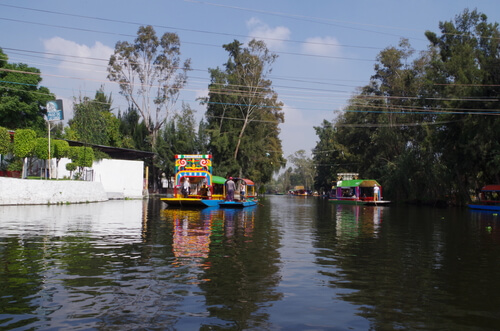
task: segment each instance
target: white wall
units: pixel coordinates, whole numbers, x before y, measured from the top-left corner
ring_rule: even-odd
[[[93,163],[92,168],[94,172],[94,181],[102,183],[102,185],[109,198],[143,198],[144,176],[144,161],[128,160],[103,159]],[[68,177],[69,179],[70,173],[66,169],[66,164],[71,161],[68,159],[63,159],[59,162],[58,169],[58,178]]]
[[[97,182],[76,181],[62,180],[40,180],[0,177],[0,205],[18,205],[41,204],[78,203],[108,201],[108,198],[102,184]]]

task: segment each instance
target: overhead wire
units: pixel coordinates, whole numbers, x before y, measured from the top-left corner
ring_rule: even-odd
[[[101,18],[82,15],[78,15],[58,12],[54,11],[49,11],[29,8],[17,6],[5,5],[5,6],[17,8],[27,10],[31,10],[61,15],[65,15],[75,17],[79,17],[88,19],[105,20],[105,21],[123,23],[139,25],[141,23],[130,22],[118,20]],[[7,19],[6,20],[16,21],[25,23],[45,25],[54,27],[81,30],[86,32],[105,33],[130,37],[134,37],[136,36],[125,34],[117,33],[100,31],[96,30],[75,28],[76,27],[69,27],[59,26],[42,23],[37,23],[19,20]],[[108,83],[110,81],[103,81],[88,79],[84,79],[77,77],[70,77],[58,75],[52,75],[52,77],[66,78],[75,79],[86,80],[96,82],[104,82]],[[318,55],[284,52],[284,54],[298,55],[307,56],[318,56]],[[225,92],[220,93],[242,93],[238,90],[228,90]],[[206,31],[189,29],[185,29],[194,32],[213,33]],[[318,91],[318,89],[308,88],[300,88],[303,90]],[[108,61],[104,59],[91,58],[87,58],[93,60]],[[348,93],[348,91],[334,91],[341,93]],[[62,55],[63,56],[73,57],[78,58],[77,56],[66,55]],[[288,88],[297,89],[292,87],[287,87],[279,86],[282,88]],[[342,57],[329,57],[338,59]],[[404,109],[401,107],[396,108],[399,110]],[[215,46],[220,47],[219,45],[208,45],[211,46]],[[172,27],[159,26],[166,28],[170,28]],[[80,64],[93,65],[86,63],[82,63]],[[284,39],[280,41],[290,41],[285,39]],[[346,45],[342,45],[345,47],[351,47]],[[362,59],[353,59],[356,60],[360,60],[365,61]],[[62,54],[57,54],[59,57]],[[327,43],[320,43],[325,45]],[[409,109],[413,111],[416,109]],[[374,61],[372,60],[365,60],[368,61]],[[193,2],[199,2],[198,0]],[[1,3],[0,6],[4,6]],[[307,43],[306,41],[301,43]],[[342,58],[345,59],[350,59],[348,58]],[[331,91],[325,91],[328,92],[333,92]],[[391,97],[394,98],[399,98],[397,97]]]

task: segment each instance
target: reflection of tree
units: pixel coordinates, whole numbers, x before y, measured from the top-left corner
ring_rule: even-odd
[[[278,267],[279,257],[277,250],[279,246],[278,235],[268,222],[269,217],[261,214],[256,218],[257,208],[239,210],[221,210],[218,215],[223,220],[225,228],[223,240],[212,240],[211,252],[207,262],[212,267],[205,270],[203,277],[209,281],[200,284],[200,288],[205,292],[206,302],[210,316],[227,322],[222,329],[267,329],[267,314],[256,314],[264,303],[279,300],[282,295],[273,291],[279,281]],[[200,330],[207,330],[216,325],[206,324]],[[217,233],[222,236],[222,231]],[[218,323],[216,327],[222,327]]]
[[[46,267],[43,263],[43,241],[40,237],[30,238],[10,237],[12,238],[3,238],[2,248],[0,251],[0,257],[2,265],[0,269],[0,280],[2,288],[0,292],[0,314],[8,316],[10,314],[30,314],[35,309],[31,301],[34,295],[40,291],[43,286],[43,279],[42,275]],[[16,326],[21,327],[26,324],[17,321]],[[3,324],[8,320],[5,317],[0,320]]]
[[[493,316],[492,307],[500,306],[500,299],[490,294],[500,292],[498,277],[500,270],[499,257],[491,254],[492,243],[482,237],[491,238],[483,223],[473,224],[465,216],[462,209],[455,214],[446,210],[446,218],[439,215],[442,211],[419,208],[407,208],[383,207],[384,221],[376,237],[363,229],[363,206],[358,210],[360,214],[353,213],[357,208],[344,208],[339,212],[338,206],[334,206],[323,222],[319,222],[316,234],[315,245],[320,248],[316,252],[319,273],[329,278],[329,283],[342,299],[359,307],[357,314],[369,320],[374,330],[415,329],[463,329],[465,324],[486,329],[494,329],[498,323],[498,318]],[[346,232],[344,226],[338,233],[338,223],[348,219],[359,224],[354,231]]]

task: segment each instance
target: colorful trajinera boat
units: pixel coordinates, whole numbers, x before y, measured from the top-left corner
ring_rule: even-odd
[[[338,176],[339,180],[332,190],[329,201],[339,204],[362,205],[385,205],[390,203],[390,201],[382,200],[382,187],[376,180],[370,179],[358,179],[358,173],[340,173]]]
[[[210,154],[196,155],[175,155],[175,184],[173,197],[161,198],[168,206],[179,207],[216,207],[220,201],[224,199],[224,185],[225,179],[217,176],[212,176],[212,157]]]
[[[257,205],[257,197],[255,191],[255,183],[249,179],[239,178],[233,178],[236,184],[237,192],[235,192],[235,196],[233,201],[226,201],[228,200],[219,201],[219,206],[222,208],[243,208]],[[241,187],[244,187],[244,193],[242,192]]]
[[[485,210],[496,211],[500,211],[500,185],[485,185],[481,190],[479,200],[467,205],[472,209]]]

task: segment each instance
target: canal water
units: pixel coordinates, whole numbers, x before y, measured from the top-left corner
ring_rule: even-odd
[[[265,196],[258,206],[243,210],[206,209],[200,210],[169,209],[159,199],[112,201],[88,204],[37,206],[0,206],[0,330],[364,330],[499,330],[500,323],[500,216],[492,212],[400,206],[372,207],[336,205],[320,198],[280,196]]]

